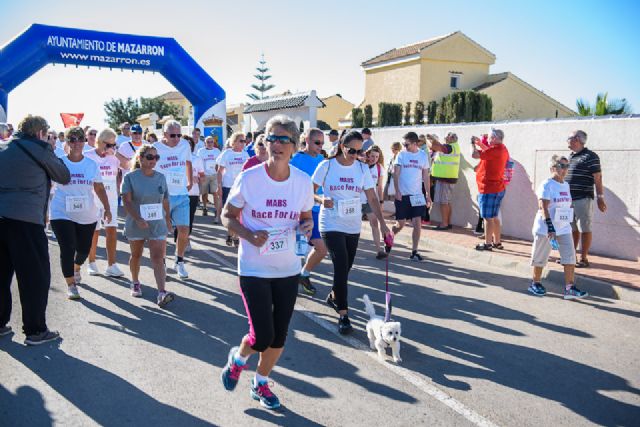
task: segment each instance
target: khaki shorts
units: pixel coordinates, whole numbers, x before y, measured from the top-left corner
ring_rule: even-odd
[[[435,189],[434,199],[434,203],[445,204],[449,204],[451,200],[453,191],[455,184],[444,182],[440,180],[436,180]]]
[[[583,198],[585,199],[574,200],[572,204],[574,211],[574,219],[571,225],[573,231],[578,231],[581,233],[588,233],[592,232],[592,224],[594,209],[594,200],[590,198]]]
[[[532,248],[531,261],[531,266],[538,267],[543,267],[547,264],[550,252],[552,250],[549,238],[544,235],[535,235]],[[573,239],[571,234],[565,234],[561,235],[557,235],[556,239],[558,243],[561,263],[563,265],[576,264],[576,258]]]
[[[201,195],[210,194],[214,194],[218,189],[217,175],[206,175],[205,178],[204,182],[200,187],[200,193]]]

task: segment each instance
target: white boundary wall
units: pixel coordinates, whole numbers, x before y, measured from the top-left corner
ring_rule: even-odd
[[[581,129],[588,133],[587,146],[600,156],[608,211],[603,215],[596,206],[594,216],[594,237],[592,247],[594,253],[632,260],[640,260],[640,143],[640,114],[621,117],[575,118],[531,121],[397,127],[372,129],[372,139],[383,149],[386,164],[391,154],[390,145],[395,141],[402,142],[402,135],[409,131],[414,131],[419,134],[436,133],[442,142],[447,132],[453,131],[457,133],[463,154],[460,177],[453,196],[453,224],[468,227],[474,226],[477,221],[477,190],[473,168],[478,161],[470,157],[470,136],[490,132],[491,126],[505,131],[505,143],[515,163],[514,179],[507,190],[502,209],[503,234],[531,240],[531,228],[537,208],[535,189],[542,180],[549,176],[547,160],[553,153],[569,156],[566,140],[572,130]],[[438,208],[432,210],[434,219],[439,219]]]

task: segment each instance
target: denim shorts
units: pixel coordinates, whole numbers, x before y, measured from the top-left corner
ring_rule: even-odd
[[[171,219],[172,223],[174,227],[181,226],[189,226],[190,208],[190,202],[189,197],[186,193],[185,195],[181,195],[169,196],[169,200]]]

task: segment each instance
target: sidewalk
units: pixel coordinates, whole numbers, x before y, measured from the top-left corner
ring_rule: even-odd
[[[502,243],[506,249],[489,252],[481,252],[474,249],[480,241],[477,236],[473,234],[472,230],[455,226],[451,231],[436,231],[427,226],[423,226],[423,239],[428,249],[442,251],[443,247],[455,254],[464,258],[490,264],[499,267],[516,271],[522,274],[530,274],[531,268],[529,263],[530,259],[531,242],[503,235]],[[590,267],[576,269],[576,281],[580,287],[595,295],[623,300],[640,304],[640,264],[636,262],[595,255],[590,255]],[[563,284],[563,277],[562,266],[555,263],[554,251],[545,271],[546,280]]]

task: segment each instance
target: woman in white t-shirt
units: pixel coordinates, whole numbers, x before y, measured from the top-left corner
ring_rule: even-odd
[[[376,196],[382,210],[384,201],[383,197],[383,193],[385,178],[384,163],[384,159],[380,146],[374,145],[369,148],[365,154],[365,160],[373,181]],[[366,214],[371,228],[373,241],[376,247],[376,259],[385,259],[388,255],[383,249],[381,245],[381,237],[379,225],[379,220],[366,199],[365,192],[361,193],[362,208],[362,212]]]
[[[68,299],[81,299],[77,287],[81,280],[80,271],[81,266],[88,257],[98,216],[98,207],[93,196],[97,195],[104,208],[103,218],[108,224],[112,219],[109,201],[97,163],[83,155],[85,136],[83,129],[79,127],[68,128],[65,138],[69,147],[69,155],[61,158],[71,173],[71,181],[66,185],[56,184],[50,207],[50,222],[60,248],[60,261],[63,275],[68,286]]]
[[[231,142],[231,148],[224,150],[217,160],[218,168],[218,172],[217,177],[218,181],[218,185],[222,190],[222,204],[225,205],[231,188],[236,178],[242,171],[242,167],[249,158],[249,154],[244,149],[246,140],[244,133],[236,132],[229,139]],[[227,246],[239,246],[239,239],[228,233],[226,241]]]
[[[84,153],[86,157],[96,162],[99,167],[104,187],[108,197],[110,206],[114,211],[110,222],[103,221],[104,208],[99,201],[96,202],[98,206],[97,226],[94,233],[90,252],[88,257],[89,261],[87,268],[89,275],[99,275],[100,271],[96,264],[96,253],[98,240],[101,228],[105,230],[106,240],[106,247],[108,266],[104,274],[113,277],[120,277],[125,274],[119,269],[116,260],[117,228],[117,210],[118,202],[117,179],[120,163],[115,154],[117,133],[113,130],[108,128],[101,131],[97,138],[95,149]]]
[[[269,410],[280,407],[279,399],[269,389],[268,376],[282,354],[289,324],[297,297],[300,262],[295,250],[297,229],[308,237],[312,230],[313,191],[310,179],[305,173],[289,165],[289,160],[296,150],[298,125],[286,116],[274,116],[266,125],[266,141],[270,158],[265,162],[246,170],[235,180],[223,212],[223,223],[241,238],[238,256],[238,271],[240,286],[249,322],[249,332],[241,341],[240,346],[232,348],[228,356],[228,361],[221,374],[223,385],[228,392],[235,388],[242,370],[247,369],[247,358],[256,352],[261,353],[256,373],[251,385],[251,396]]]
[[[574,284],[574,272],[576,261],[575,249],[572,234],[571,222],[573,217],[572,201],[569,184],[564,181],[569,165],[568,159],[554,154],[549,161],[549,165],[552,176],[540,184],[536,192],[539,202],[539,209],[534,220],[532,231],[534,238],[531,259],[531,264],[533,268],[532,282],[528,289],[533,295],[544,296],[547,292],[541,282],[541,277],[553,245],[560,252],[560,261],[564,268],[565,282],[564,299],[570,299],[583,298],[589,294],[576,288]]]
[[[387,235],[389,230],[384,221],[373,180],[368,167],[357,160],[358,156],[362,154],[363,138],[358,131],[349,131],[340,142],[336,155],[320,163],[312,177],[315,191],[322,186],[324,194],[314,196],[321,205],[319,216],[319,229],[333,263],[334,271],[332,292],[327,297],[327,304],[339,313],[338,329],[341,334],[347,334],[353,330],[348,315],[348,292],[347,285],[349,273],[354,261],[358,245],[361,227],[361,202],[360,195],[364,191],[368,202],[380,225],[383,235]]]

